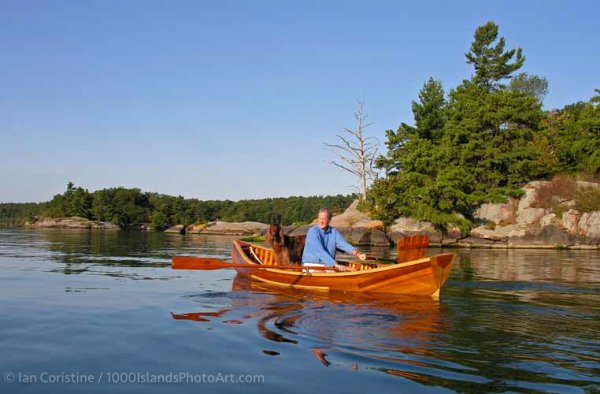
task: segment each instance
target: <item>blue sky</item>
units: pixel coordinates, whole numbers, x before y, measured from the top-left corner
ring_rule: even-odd
[[[600,1],[512,1],[490,2],[468,1],[421,1],[408,4],[398,1],[109,1],[38,1],[4,0],[0,2],[0,202],[44,201],[65,190],[68,180],[90,190],[120,186],[203,199],[236,199],[302,195],[325,195],[351,192],[354,179],[326,162],[335,158],[323,145],[345,127],[352,127],[357,98],[364,97],[373,125],[366,132],[384,142],[384,131],[405,122],[412,123],[410,104],[428,77],[440,79],[447,91],[473,73],[465,59],[475,28],[489,20],[497,22],[509,48],[522,47],[527,59],[523,71],[547,77],[550,86],[544,107],[555,108],[591,97],[600,84],[600,34],[597,29]]]

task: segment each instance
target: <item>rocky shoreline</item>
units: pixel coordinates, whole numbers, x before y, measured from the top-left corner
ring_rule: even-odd
[[[405,218],[399,218],[387,229],[381,221],[373,220],[358,210],[356,201],[342,214],[333,217],[331,224],[341,232],[350,243],[362,246],[390,246],[403,237],[416,234],[424,234],[430,237],[431,244],[443,247],[505,249],[557,249],[600,250],[600,211],[579,212],[574,201],[566,200],[558,200],[559,209],[539,207],[537,196],[548,182],[536,181],[528,184],[523,188],[524,196],[519,199],[510,199],[507,203],[493,204],[484,204],[476,211],[475,216],[480,225],[472,229],[469,234],[463,234],[457,229],[451,229],[445,235],[435,229],[431,223]],[[252,222],[234,223],[219,221],[188,226],[179,225],[166,229],[166,233],[248,236],[259,236],[264,235],[269,225],[264,223]],[[52,219],[40,218],[33,223],[28,223],[25,227],[34,228],[87,229],[117,230],[120,228],[112,223],[94,222],[78,217]],[[288,235],[299,235],[307,233],[310,224],[301,226],[288,226],[284,229]],[[600,188],[599,183],[577,182],[576,188]],[[148,226],[142,226],[140,230],[148,230]]]
[[[76,216],[71,217],[57,218],[43,218],[39,217],[34,221],[30,223],[29,222],[25,224],[25,228],[50,229],[65,229],[94,230],[120,230],[119,226],[109,222],[97,222],[88,220],[88,219]]]

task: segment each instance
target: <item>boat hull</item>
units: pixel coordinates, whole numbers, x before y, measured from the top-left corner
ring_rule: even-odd
[[[398,264],[388,264],[353,272],[308,272],[271,269],[235,268],[238,273],[253,280],[275,286],[314,291],[366,292],[375,293],[388,293],[406,295],[428,296],[438,300],[440,296],[440,290],[445,282],[454,263],[456,255],[452,253],[446,253]],[[233,240],[232,263],[249,264],[260,266],[256,260],[255,248],[260,248],[263,256],[269,255],[269,250],[243,241]]]

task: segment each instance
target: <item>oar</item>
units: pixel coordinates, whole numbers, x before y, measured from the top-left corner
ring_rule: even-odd
[[[219,259],[213,258],[190,257],[186,256],[172,257],[172,269],[203,270],[212,270],[228,268],[238,268],[261,269],[276,269],[299,270],[307,269],[314,270],[331,270],[333,267],[312,267],[314,266],[307,267],[288,265],[257,265],[251,264],[229,263]]]

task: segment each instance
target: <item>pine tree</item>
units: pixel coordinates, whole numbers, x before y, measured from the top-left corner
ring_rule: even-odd
[[[521,48],[505,51],[505,40],[503,36],[498,39],[498,26],[493,22],[490,21],[485,24],[477,28],[474,35],[474,40],[471,45],[470,52],[466,53],[467,63],[473,64],[475,71],[473,81],[487,90],[502,88],[501,81],[511,77],[511,74],[521,68],[524,63],[525,59]],[[514,56],[515,58],[514,62],[510,63]],[[497,39],[496,45],[493,45]]]
[[[421,220],[429,220],[441,230],[445,230],[446,224],[453,223],[465,228],[469,224],[455,214],[466,204],[466,198],[461,191],[454,180],[452,175],[460,182],[468,181],[467,174],[446,171],[451,159],[447,147],[442,144],[447,116],[447,106],[441,82],[431,78],[424,85],[419,94],[419,101],[412,102],[412,109],[415,122],[415,127],[402,123],[396,132],[390,130],[386,131],[388,154],[378,160],[378,167],[385,169],[386,177],[377,180],[371,189],[371,211],[373,215],[389,223],[399,216],[408,216]]]

